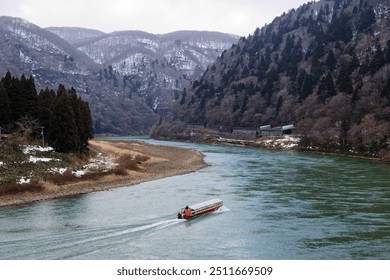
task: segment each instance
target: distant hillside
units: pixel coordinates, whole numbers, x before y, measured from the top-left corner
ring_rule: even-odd
[[[96,37],[103,36],[105,35],[105,33],[97,30],[75,27],[50,27],[45,29],[53,33],[54,33],[66,41],[73,45],[75,45],[79,44]]]
[[[66,75],[67,74],[84,75],[90,72],[98,71],[99,67],[87,56],[73,47],[73,46],[52,33],[22,19],[9,17],[0,17],[0,46],[2,50],[0,54],[0,71],[5,74],[7,70],[14,72],[26,71],[28,75],[32,71],[39,73],[44,71],[51,72],[61,72]]]
[[[90,58],[56,35],[22,19],[7,17],[0,17],[0,71],[0,75],[5,75],[7,71],[16,76],[26,75],[34,78],[38,91],[46,87],[51,88],[58,88],[59,84],[64,84],[67,88],[74,87],[82,98],[89,102],[95,126],[98,132],[127,133],[147,132],[150,128],[160,117],[145,103],[143,97],[136,97],[131,100],[123,95],[122,91],[109,82],[99,80],[98,76],[102,66],[96,63]]]
[[[247,38],[241,38],[238,43],[222,53],[215,63],[208,68],[199,79],[181,93],[176,102],[176,120],[190,124],[200,124],[206,127],[234,126],[257,127],[270,124],[275,126],[294,123],[303,137],[302,145],[306,147],[317,147],[317,149],[377,155],[389,152],[390,119],[390,5],[388,0],[322,0],[317,2],[311,2],[282,15]]]
[[[46,87],[57,88],[59,84],[75,88],[80,96],[89,102],[96,133],[134,134],[141,133],[148,133],[151,127],[161,118],[172,118],[173,98],[194,79],[225,49],[229,48],[238,39],[234,36],[207,32],[190,32],[187,37],[196,38],[196,44],[188,43],[173,34],[163,35],[155,35],[134,31],[107,34],[94,30],[79,28],[60,28],[54,27],[43,29],[22,19],[9,17],[0,17],[0,76],[9,71],[15,76],[32,75],[38,90]],[[166,52],[164,48],[170,49],[169,45],[177,45],[176,52]],[[216,38],[210,43],[210,37]]]
[[[102,81],[111,80],[117,86],[121,83],[126,96],[132,97],[136,95],[144,97],[146,104],[162,117],[172,119],[173,101],[184,87],[188,87],[191,82],[200,76],[209,64],[213,63],[222,52],[238,41],[237,36],[215,32],[181,31],[160,35],[156,35],[140,31],[124,31],[107,34],[100,34],[94,30],[69,28],[50,28],[49,30],[72,43],[79,50],[91,58],[94,62],[103,66],[98,76]],[[83,40],[77,38],[87,38]]]

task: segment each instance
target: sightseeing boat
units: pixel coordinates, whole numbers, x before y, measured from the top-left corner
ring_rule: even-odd
[[[177,217],[179,218],[177,219],[187,219],[187,220],[206,214],[217,210],[223,205],[223,201],[219,199],[215,198],[201,203],[189,206],[179,209]]]

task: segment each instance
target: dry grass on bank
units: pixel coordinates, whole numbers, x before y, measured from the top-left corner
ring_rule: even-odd
[[[60,186],[72,183],[76,183],[86,181],[97,181],[101,179],[110,175],[123,176],[129,175],[129,171],[135,171],[140,170],[139,165],[146,161],[150,158],[146,156],[138,155],[134,158],[126,154],[121,154],[115,161],[117,165],[113,169],[102,172],[93,172],[87,173],[80,177],[75,176],[69,169],[62,174],[54,174],[45,180]]]
[[[0,187],[0,196],[3,195],[8,195],[24,193],[38,193],[44,191],[44,187],[41,181],[37,180],[32,180],[28,183],[23,184],[13,183],[9,183]]]
[[[0,203],[0,207],[5,206],[23,204],[45,200],[72,196],[120,187],[128,186],[162,178],[177,175],[193,172],[206,166],[203,160],[203,154],[193,150],[174,147],[155,146],[141,142],[114,142],[94,140],[90,142],[90,146],[96,156],[88,161],[98,160],[99,164],[106,161],[110,163],[108,168],[99,166],[91,172],[87,172],[80,177],[75,176],[75,173],[71,171],[66,171],[62,174],[51,174],[44,179],[40,180],[31,180],[29,184],[13,184],[6,188],[2,188]],[[83,165],[86,159],[77,159],[79,165]]]

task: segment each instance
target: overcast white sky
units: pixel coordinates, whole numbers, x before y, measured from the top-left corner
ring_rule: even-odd
[[[139,30],[157,34],[161,34],[181,30],[198,30],[217,31],[245,36],[253,33],[256,28],[270,22],[276,17],[309,1],[310,0],[0,0],[0,16],[4,15],[23,18],[41,27],[57,26],[82,27],[100,30],[106,32],[125,30]]]

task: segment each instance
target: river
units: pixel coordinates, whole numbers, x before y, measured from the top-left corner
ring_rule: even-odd
[[[143,139],[153,144],[172,145],[197,149],[206,155],[205,160],[210,166],[195,173],[172,177],[128,187],[84,195],[74,198],[49,201],[26,206],[0,208],[0,259],[277,259],[315,260],[320,259],[390,259],[390,165],[372,162],[367,160],[337,156],[327,156],[308,153],[269,151],[257,149],[156,141]],[[178,209],[188,204],[195,204],[213,198],[221,198],[225,205],[217,212],[189,221],[175,219]]]

